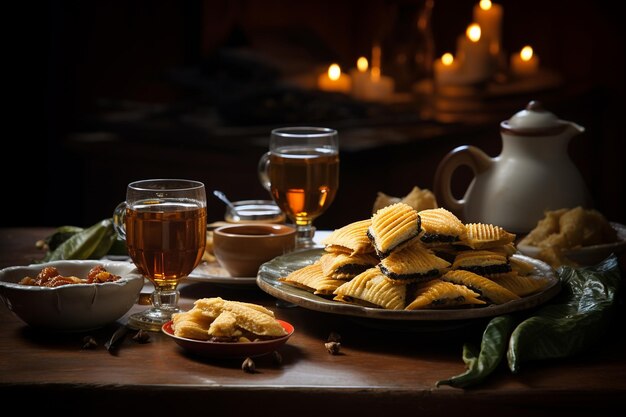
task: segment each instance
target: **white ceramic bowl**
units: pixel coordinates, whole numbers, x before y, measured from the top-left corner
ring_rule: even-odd
[[[37,328],[59,331],[80,331],[98,328],[115,321],[129,311],[137,299],[143,286],[144,280],[131,262],[87,260],[89,261],[69,260],[5,268],[0,271],[0,296],[10,310],[26,323]],[[109,272],[122,277],[118,281],[92,284],[72,284],[55,287],[41,287],[18,284],[20,280],[27,276],[34,277],[46,266],[55,266],[61,275],[71,275],[86,279],[89,270],[97,265],[101,265]]]

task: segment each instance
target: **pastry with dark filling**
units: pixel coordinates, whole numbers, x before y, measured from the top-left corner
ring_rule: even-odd
[[[324,295],[331,295],[335,289],[344,283],[345,281],[332,278],[325,276],[322,271],[321,264],[318,262],[294,271],[284,277],[279,278],[278,281],[302,288],[315,294]]]
[[[421,220],[421,225],[423,232],[420,236],[420,240],[425,244],[431,246],[440,245],[460,241],[465,238],[466,231],[465,226],[453,213],[443,208],[423,210],[418,213]]]
[[[544,289],[549,282],[548,278],[535,276],[521,276],[515,271],[492,275],[488,278],[519,296],[524,297]]]
[[[371,220],[368,219],[355,222],[335,230],[326,238],[322,242],[327,252],[343,252],[352,255],[363,253],[370,253],[375,251],[367,235],[368,228],[371,224]]]
[[[501,304],[521,298],[514,293],[493,281],[489,279],[469,271],[457,270],[451,270],[442,276],[441,280],[468,287],[470,289],[480,294],[481,298],[495,304]]]
[[[480,275],[486,275],[511,271],[511,266],[506,256],[502,254],[486,250],[477,250],[473,251],[465,251],[458,254],[452,264],[452,269],[458,269],[470,271]]]
[[[479,300],[479,294],[462,285],[455,284],[437,279],[435,279],[418,286],[415,296],[415,299],[407,305],[406,310],[445,308],[462,306],[481,305],[487,304],[484,300]]]
[[[322,273],[329,278],[347,280],[352,278],[370,268],[378,264],[379,260],[374,253],[350,255],[339,252],[327,252],[322,255],[319,261],[322,269]]]
[[[394,283],[406,283],[422,281],[431,279],[440,275],[444,270],[450,266],[449,262],[436,256],[432,251],[427,248],[417,239],[401,250],[392,252],[389,256],[383,259],[378,266],[384,275]]]
[[[404,308],[406,297],[406,286],[393,284],[384,276],[378,268],[370,268],[339,287],[334,292],[335,296],[333,300],[373,307],[380,307],[387,309],[399,310]]]
[[[397,203],[379,210],[372,216],[371,223],[367,231],[367,235],[372,242],[377,254],[381,258],[387,257],[392,251],[399,250],[413,239],[416,238],[421,231],[421,223],[420,218],[416,210],[404,203]]]

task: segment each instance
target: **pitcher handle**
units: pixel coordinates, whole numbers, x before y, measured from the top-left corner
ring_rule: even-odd
[[[434,193],[440,205],[450,210],[458,217],[463,219],[463,209],[466,203],[465,199],[458,200],[453,195],[451,189],[451,183],[452,177],[457,168],[464,165],[468,166],[473,172],[475,176],[487,170],[492,163],[492,159],[480,149],[474,146],[468,145],[464,145],[454,149],[445,156],[438,166],[435,174],[434,185]]]

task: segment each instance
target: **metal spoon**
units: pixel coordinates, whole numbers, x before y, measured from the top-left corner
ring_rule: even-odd
[[[213,194],[227,205],[232,212],[236,214],[237,213],[237,209],[236,208],[233,204],[226,196],[224,193],[218,190],[213,190]]]

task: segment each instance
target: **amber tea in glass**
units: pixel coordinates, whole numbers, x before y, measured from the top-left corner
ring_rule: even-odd
[[[295,223],[297,231],[297,248],[314,247],[313,239],[314,233],[313,220],[325,212],[334,200],[339,184],[339,160],[337,132],[333,129],[309,127],[294,127],[273,130],[270,139],[270,151],[263,156],[259,163],[259,173],[262,184],[269,190],[275,202],[288,217]]]
[[[145,180],[129,184],[127,191],[127,199],[116,208],[114,215],[114,223],[119,234],[125,238],[129,253],[138,270],[153,283],[155,290],[152,295],[152,308],[129,316],[129,327],[159,331],[164,323],[170,320],[172,313],[179,311],[177,304],[179,295],[177,288],[179,281],[189,275],[200,262],[206,246],[206,196],[203,184],[196,181],[182,180]]]

